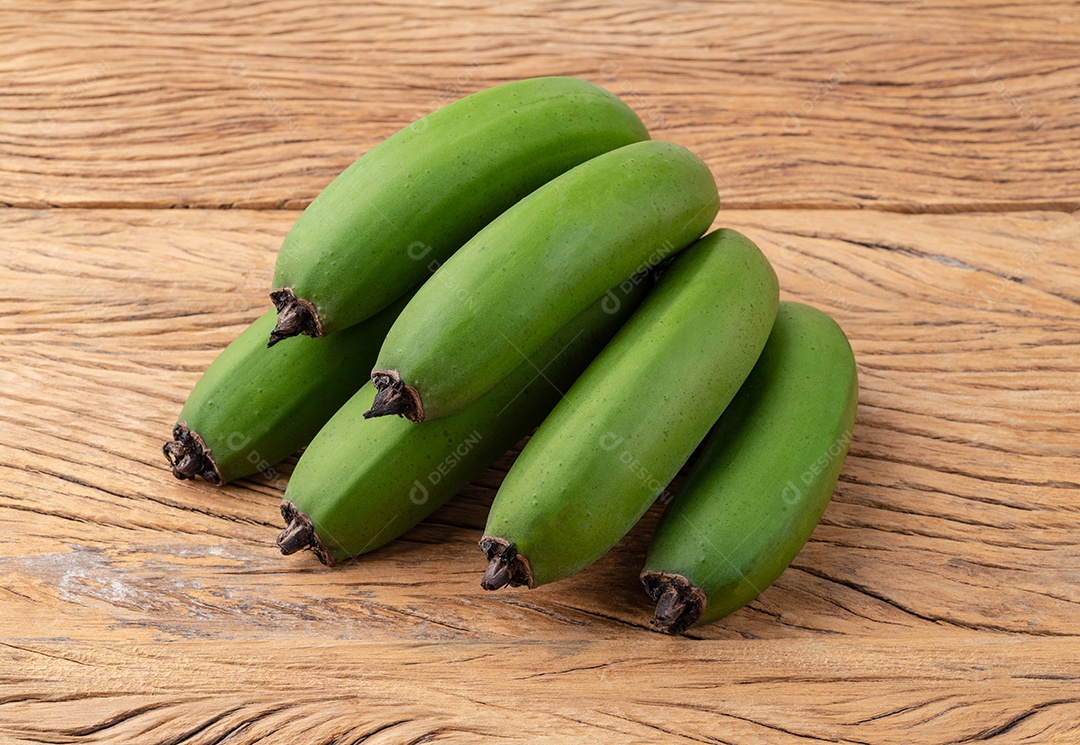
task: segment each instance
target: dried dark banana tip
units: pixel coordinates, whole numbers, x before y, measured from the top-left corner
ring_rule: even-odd
[[[313,337],[320,337],[324,335],[318,315],[313,305],[308,301],[296,296],[291,288],[281,288],[270,293],[270,297],[278,313],[276,326],[270,333],[267,346],[271,347],[285,339],[302,334]]]
[[[276,542],[283,555],[290,555],[304,549],[315,548],[318,544],[313,525],[308,517],[297,510],[291,501],[286,500],[282,504],[281,509],[282,515],[287,524],[286,528],[279,533]]]
[[[703,591],[693,585],[682,575],[653,572],[642,572],[641,579],[648,592],[657,603],[650,626],[653,630],[674,635],[681,634],[696,623],[701,617],[705,609],[706,599]]]
[[[199,477],[214,485],[220,485],[223,481],[209,450],[199,435],[189,430],[184,422],[174,425],[172,441],[164,443],[163,452],[175,477],[182,480]]]
[[[669,628],[673,626],[686,610],[686,602],[675,587],[669,585],[661,594],[654,612],[653,625],[662,628]]]
[[[372,381],[377,390],[371,409],[363,414],[365,419],[390,415],[396,415],[404,417],[415,423],[423,423],[425,414],[419,393],[416,389],[404,383],[397,371],[373,371]]]
[[[309,548],[319,561],[328,566],[336,566],[338,561],[330,547],[323,541],[310,517],[298,509],[292,500],[284,500],[281,505],[281,513],[287,527],[278,534],[276,542],[282,554],[289,555]]]
[[[515,545],[502,539],[485,536],[480,542],[480,548],[486,552],[489,563],[480,585],[486,590],[497,590],[507,585],[532,587],[533,582],[531,570],[527,559],[517,552]]]

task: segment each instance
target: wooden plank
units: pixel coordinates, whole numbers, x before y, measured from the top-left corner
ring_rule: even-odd
[[[1077,209],[1080,150],[1074,132],[1080,115],[1079,18],[1072,3],[1061,1],[1025,6],[1021,16],[1012,5],[928,2],[891,3],[806,0],[785,3],[621,2],[617,8],[576,0],[501,4],[396,2],[303,5],[292,0],[240,4],[211,0],[157,0],[136,5],[76,0],[58,7],[49,0],[29,0],[0,8],[0,203],[21,206],[178,206],[301,207],[359,154],[414,119],[455,98],[506,80],[545,74],[578,74],[625,96],[658,136],[685,144],[706,158],[731,207],[860,206],[890,210],[950,212],[977,209]]]
[[[0,736],[10,743],[212,743],[301,742],[308,743],[535,742],[701,742],[752,745],[823,742],[940,745],[973,742],[1072,743],[1080,736],[1080,671],[1071,641],[962,634],[945,639],[909,638],[865,641],[855,649],[849,640],[822,635],[803,640],[695,642],[652,635],[635,641],[581,641],[567,644],[475,643],[372,643],[361,638],[313,643],[284,633],[274,641],[222,643],[191,641],[158,644],[151,638],[125,645],[45,642],[2,645],[0,655],[8,672],[0,683]]]
[[[1080,556],[1076,542],[1077,346],[1075,220],[1059,213],[948,216],[786,211],[727,212],[722,220],[757,239],[777,266],[786,297],[810,301],[835,315],[850,335],[861,364],[861,405],[851,458],[825,520],[792,569],[750,607],[683,640],[646,633],[647,601],[635,582],[655,511],[615,551],[582,575],[540,590],[484,593],[476,587],[483,562],[474,544],[506,460],[403,540],[336,571],[274,550],[280,479],[253,479],[223,490],[172,480],[157,449],[190,386],[221,347],[262,310],[275,250],[296,212],[92,210],[0,212],[0,393],[6,403],[0,414],[0,632],[0,740],[107,743],[534,741],[557,734],[564,741],[783,743],[815,742],[1074,742],[1080,717],[1076,644]]]
[[[569,641],[642,639],[650,608],[636,578],[659,506],[611,554],[577,577],[532,591],[480,592],[481,555],[475,544],[506,460],[403,539],[343,568],[328,570],[307,555],[281,558],[272,542],[282,523],[276,511],[288,469],[222,489],[169,477],[159,448],[194,381],[222,347],[262,311],[276,248],[297,213],[285,211],[8,210],[0,211],[0,397],[0,519],[0,640],[108,640],[120,635],[162,640],[308,639]],[[1075,219],[1059,213],[964,215],[887,215],[856,211],[748,211],[724,213],[723,221],[757,240],[776,265],[785,297],[807,301],[832,313],[849,334],[860,365],[860,408],[851,452],[834,500],[794,567],[749,608],[692,636],[712,640],[862,638],[955,631],[1070,637],[1080,633],[1080,569],[1077,459],[1080,266],[1074,253]]]

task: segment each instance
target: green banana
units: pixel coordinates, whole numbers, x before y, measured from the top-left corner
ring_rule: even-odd
[[[750,372],[770,333],[778,303],[778,280],[768,260],[750,240],[732,230],[720,230],[706,236],[675,259],[636,312],[575,383],[531,439],[509,471],[491,507],[481,546],[490,561],[481,585],[490,591],[508,584],[532,587],[564,578],[590,565],[625,535],[693,453]]]
[[[851,347],[839,326],[823,312],[799,303],[782,303],[764,351],[747,381],[719,420],[678,495],[667,508],[653,537],[641,579],[657,604],[653,628],[676,635],[695,624],[710,622],[728,615],[753,600],[781,574],[805,544],[832,496],[850,441],[857,403],[857,371]]]
[[[549,180],[603,152],[650,138],[643,122],[618,97],[582,79],[549,77],[517,81],[482,91],[447,105],[407,126],[366,153],[335,178],[302,213],[284,240],[277,260],[271,297],[280,315],[269,344],[299,333],[322,337],[364,320],[425,279],[430,271],[500,213]]]
[[[197,382],[184,405],[173,430],[173,440],[162,447],[175,477],[183,479],[199,477],[218,485],[265,470],[308,443],[326,421],[360,388],[386,332],[409,298],[404,297],[366,321],[324,341],[303,338],[291,340],[272,352],[266,348],[265,339],[275,322],[275,311],[269,310],[239,335],[214,361]]]
[[[330,565],[378,548],[420,522],[535,427],[594,354],[610,338],[640,300],[646,288],[646,278],[638,277],[609,292],[541,347],[539,351],[479,401],[457,413],[421,427],[395,417],[365,421],[363,414],[371,404],[376,390],[369,382],[327,423],[301,457],[289,481],[281,508],[288,527],[277,538],[283,554],[310,547],[321,561]]]
[[[369,416],[399,414],[418,422],[450,414],[472,403],[502,380],[527,356],[610,286],[684,248],[708,228],[720,207],[717,189],[709,168],[687,149],[661,140],[632,144],[598,156],[545,184],[494,220],[435,272],[394,324],[380,352],[371,378],[379,390]]]

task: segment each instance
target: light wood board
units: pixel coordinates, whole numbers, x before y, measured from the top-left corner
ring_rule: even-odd
[[[321,4],[271,0],[241,6],[202,0],[117,4],[37,1],[0,7],[0,357],[0,742],[109,744],[526,742],[911,743],[1074,743],[1080,741],[1080,178],[1079,13],[1071,3],[989,5],[965,2]],[[264,309],[276,252],[302,206],[359,153],[438,104],[504,80],[543,74],[578,74],[627,97],[657,135],[691,147],[709,162],[726,203],[716,224],[739,229],[761,245],[779,273],[783,296],[826,309],[849,334],[860,368],[860,405],[850,454],[824,519],[791,568],[754,603],[721,622],[673,639],[647,631],[650,604],[637,579],[659,505],[612,552],[579,576],[535,590],[481,591],[484,558],[475,543],[512,452],[408,535],[356,562],[328,570],[307,553],[283,558],[275,546],[284,478],[255,477],[224,488],[173,480],[159,451],[190,388],[219,351]]]

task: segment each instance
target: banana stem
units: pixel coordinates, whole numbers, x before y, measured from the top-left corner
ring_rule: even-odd
[[[496,590],[508,585],[533,587],[532,571],[527,559],[517,552],[515,545],[502,539],[485,536],[480,542],[480,548],[486,553],[489,563],[481,583],[482,588],[486,590]]]
[[[198,434],[189,430],[183,421],[174,426],[172,434],[173,440],[163,444],[163,452],[170,465],[174,476],[182,480],[200,477],[214,485],[222,484],[223,480],[215,462],[211,456],[211,452]]]
[[[291,555],[303,549],[311,547],[313,543],[313,530],[310,523],[297,517],[287,525],[285,529],[281,531],[276,540],[277,544],[283,555]]]
[[[291,500],[284,500],[281,505],[281,513],[287,525],[277,536],[276,542],[283,555],[290,555],[304,549],[311,549],[320,562],[329,566],[334,566],[338,562],[322,542],[309,516],[299,511]]]
[[[397,371],[383,371],[377,370],[372,372],[372,381],[377,390],[371,409],[363,414],[365,419],[390,415],[402,416],[415,423],[422,423],[425,419],[425,413],[419,393],[414,387],[405,384]]]
[[[686,602],[675,587],[668,585],[661,594],[654,612],[653,624],[665,628],[670,628],[686,610]]]
[[[641,579],[646,589],[657,604],[651,624],[653,630],[674,635],[681,634],[696,623],[701,617],[705,609],[706,601],[705,593],[681,575],[647,571],[641,573]]]
[[[267,346],[272,347],[279,342],[287,338],[301,334],[317,338],[324,335],[320,320],[314,306],[308,301],[297,297],[290,287],[271,291],[270,297],[278,312],[276,327],[271,331]]]

